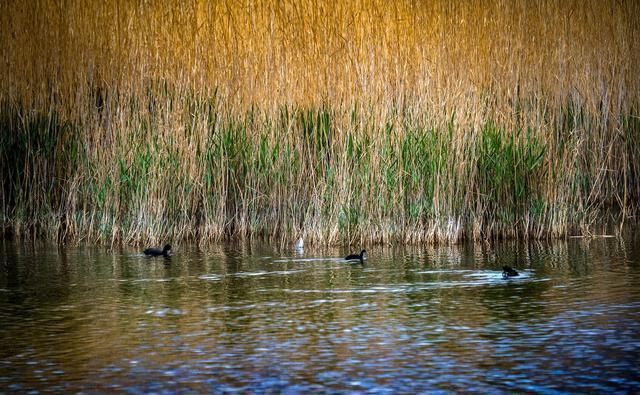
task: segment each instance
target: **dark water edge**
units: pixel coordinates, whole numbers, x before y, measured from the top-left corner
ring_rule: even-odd
[[[227,244],[204,249],[178,244],[171,259],[145,257],[135,248],[110,249],[92,246],[62,248],[44,243],[0,242],[0,392],[17,393],[35,392],[216,393],[408,393],[433,392],[638,393],[640,381],[636,366],[640,352],[640,240],[635,234],[620,238],[572,239],[554,242],[477,244],[443,247],[368,247],[369,259],[364,265],[343,262],[340,258],[353,251],[345,249],[284,249],[262,244]],[[520,277],[506,280],[500,274],[504,264],[518,268]]]

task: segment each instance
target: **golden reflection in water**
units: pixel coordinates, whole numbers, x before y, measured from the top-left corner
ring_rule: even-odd
[[[404,390],[410,381],[420,390],[466,390],[471,379],[480,390],[520,390],[501,382],[500,377],[518,377],[539,390],[552,388],[625,390],[636,384],[626,370],[639,350],[637,314],[640,310],[639,247],[633,240],[578,240],[550,243],[471,244],[441,248],[367,248],[371,257],[365,265],[344,263],[344,250],[305,250],[304,256],[259,245],[228,245],[203,250],[181,245],[171,260],[144,257],[132,248],[112,251],[94,247],[60,249],[47,245],[26,245],[4,242],[0,251],[3,269],[0,275],[0,385],[15,391],[50,388],[68,391],[115,389],[109,385],[145,391],[185,388],[204,392],[223,389],[302,385],[305,389],[356,390],[356,385]],[[499,274],[503,263],[519,268],[522,278],[504,281]],[[585,374],[587,364],[593,377],[584,387],[570,379],[573,374]],[[525,371],[536,368],[537,379]]]

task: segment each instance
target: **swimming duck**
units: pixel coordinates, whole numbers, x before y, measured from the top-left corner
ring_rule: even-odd
[[[366,250],[363,249],[359,255],[355,254],[352,254],[345,257],[345,260],[358,260],[361,262],[363,262],[367,257],[367,255]]]
[[[160,256],[169,257],[170,255],[169,253],[172,247],[168,244],[166,244],[162,250],[161,250],[157,248],[148,248],[143,251],[144,255],[151,256],[155,257]]]
[[[503,266],[503,271],[502,275],[504,279],[505,278],[519,276],[519,274],[516,270],[509,266],[505,266],[507,265]]]

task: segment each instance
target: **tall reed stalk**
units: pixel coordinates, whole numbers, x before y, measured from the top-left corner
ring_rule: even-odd
[[[204,243],[229,238],[263,238],[285,242],[299,235],[314,243],[454,243],[464,239],[557,237],[594,232],[594,225],[614,211],[620,221],[637,222],[640,197],[640,38],[640,3],[632,1],[567,3],[514,1],[428,2],[339,1],[233,2],[88,3],[43,1],[32,3],[9,1],[0,4],[0,176],[1,231],[8,235],[76,241],[139,243],[173,239]]]

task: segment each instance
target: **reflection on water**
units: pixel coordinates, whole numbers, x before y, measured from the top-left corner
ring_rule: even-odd
[[[342,262],[345,250],[280,251],[259,245],[228,245],[206,251],[177,245],[171,259],[145,257],[133,249],[110,251],[103,248],[59,248],[51,245],[0,243],[0,391],[26,392],[31,390],[105,392],[114,390],[127,392],[304,393],[413,393],[430,391],[477,392],[637,392],[640,388],[636,365],[640,349],[640,244],[637,239],[604,239],[535,244],[468,245],[436,248],[368,248],[369,260],[365,265]],[[502,279],[502,268],[506,263],[522,273],[518,278]]]

